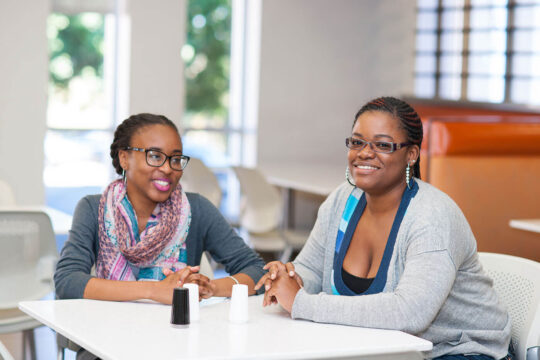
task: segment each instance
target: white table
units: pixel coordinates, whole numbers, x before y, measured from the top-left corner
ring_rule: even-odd
[[[46,212],[49,217],[51,221],[54,231],[56,235],[67,235],[71,228],[72,220],[72,216],[66,213],[51,207],[45,206],[0,206],[0,210],[19,211],[41,211]]]
[[[346,164],[341,165],[311,162],[283,163],[270,163],[260,164],[259,168],[270,183],[283,189],[284,205],[283,228],[294,227],[295,201],[295,192],[299,191],[315,195],[321,197],[319,204],[334,190],[345,180],[345,174]]]
[[[402,332],[325,324],[319,324],[306,321],[292,320],[286,312],[276,305],[266,309],[261,306],[262,296],[249,298],[249,322],[244,324],[233,324],[228,321],[229,300],[215,304],[201,304],[200,320],[186,328],[173,328],[170,324],[171,306],[152,303],[130,302],[125,303],[87,300],[56,300],[20,302],[20,309],[103,359],[261,359],[299,359],[336,358],[419,359],[422,351],[430,351],[433,346],[430,342]]]
[[[345,180],[345,176],[346,162],[341,165],[327,164],[320,164],[315,161],[308,163],[304,162],[292,163],[274,163],[262,164],[259,166],[261,171],[273,185],[293,190],[306,192],[326,197]]]
[[[514,220],[510,220],[509,225],[511,226],[510,227],[522,230],[540,233],[540,219],[518,219]]]

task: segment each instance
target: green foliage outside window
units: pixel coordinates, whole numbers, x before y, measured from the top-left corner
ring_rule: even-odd
[[[182,47],[182,57],[185,63],[186,112],[188,125],[220,127],[225,125],[228,111],[231,29],[231,0],[189,0],[188,11],[186,44]],[[79,78],[91,78],[102,86],[104,50],[104,16],[96,13],[85,13],[69,15],[55,13],[49,16],[47,27],[50,63],[49,70],[50,83],[56,92],[66,92],[72,79]]]
[[[47,33],[49,41],[50,75],[50,81],[58,88],[66,88],[71,80],[75,77],[87,75],[103,78],[103,56],[104,22],[103,15],[95,13],[83,13],[75,15],[53,14],[48,18]]]
[[[210,117],[226,118],[228,110],[230,51],[231,25],[231,0],[190,0],[188,4],[187,44],[182,48],[182,56],[185,62],[186,100],[186,113],[203,113]]]

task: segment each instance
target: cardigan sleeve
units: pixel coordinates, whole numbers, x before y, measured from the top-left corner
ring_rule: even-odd
[[[335,241],[342,212],[348,196],[353,188],[345,181],[344,183],[334,190],[320,206],[315,224],[306,243],[293,263],[297,274],[302,278],[305,290],[309,293],[317,293],[321,291],[325,288],[325,272],[332,263]]]
[[[241,237],[236,232],[213,204],[205,198],[199,195],[194,197],[192,193],[192,199],[196,199],[197,206],[192,207],[193,211],[193,221],[197,221],[199,225],[197,231],[197,241],[203,240],[203,246],[200,248],[209,252],[213,259],[224,266],[226,271],[231,274],[243,273],[251,277],[256,284],[266,271],[263,270],[264,262],[253,250],[249,248]],[[262,288],[260,293],[265,292]]]
[[[92,267],[95,263],[97,255],[97,231],[98,227],[97,220],[97,202],[95,198],[99,198],[99,194],[97,197],[87,196],[81,199],[77,205],[74,213],[72,225],[68,238],[61,252],[54,276],[56,296],[61,299],[83,298],[83,296],[86,285],[92,276],[90,275]]]
[[[403,274],[395,290],[390,292],[359,296],[352,296],[330,295],[325,293],[309,294],[304,288],[298,292],[294,301],[291,317],[311,320],[317,322],[399,330],[414,334],[420,333],[429,327],[444,303],[452,288],[456,273],[453,261],[446,250],[426,252],[408,256]]]
[[[322,291],[322,287],[323,275],[325,252],[327,244],[327,238],[328,228],[326,220],[331,210],[330,200],[326,199],[319,209],[317,218],[314,227],[311,232],[307,241],[293,263],[296,272],[302,279],[304,289],[310,293],[317,293]]]

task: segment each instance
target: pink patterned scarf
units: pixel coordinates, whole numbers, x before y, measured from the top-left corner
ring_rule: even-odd
[[[146,229],[139,235],[136,214],[126,195],[126,188],[122,180],[116,180],[109,185],[100,199],[98,224],[99,228],[99,249],[96,264],[96,271],[99,278],[118,280],[139,280],[139,270],[158,269],[147,280],[160,280],[159,276],[163,276],[160,269],[164,267],[179,269],[185,267],[185,242],[189,229],[191,218],[191,211],[189,202],[179,183],[166,201],[157,205],[148,221]]]

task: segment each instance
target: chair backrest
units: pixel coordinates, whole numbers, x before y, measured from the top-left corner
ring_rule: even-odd
[[[26,300],[36,300],[41,298],[52,291],[52,279],[56,262],[58,256],[55,237],[49,216],[45,212],[39,211],[7,210],[0,210],[0,290],[0,309],[16,308],[19,301]]]
[[[13,356],[12,356],[2,342],[0,340],[0,360],[14,360]]]
[[[0,205],[4,206],[10,206],[15,205],[15,199],[14,192],[11,186],[6,182],[0,179]]]
[[[283,210],[283,200],[278,190],[268,182],[264,176],[256,169],[243,167],[232,167],[240,183],[241,194],[240,217],[240,225],[250,232],[257,233],[262,233],[277,229],[281,222]]]
[[[493,280],[495,289],[502,303],[506,305],[512,321],[512,339],[518,360],[526,360],[527,349],[540,345],[540,263],[523,258],[502,254],[479,252],[479,258],[485,271]]]
[[[222,191],[219,185],[219,183],[214,173],[199,159],[195,158],[191,158],[189,163],[184,171],[181,179],[181,183],[185,191],[199,193],[209,200],[215,206],[219,208],[222,196]]]

